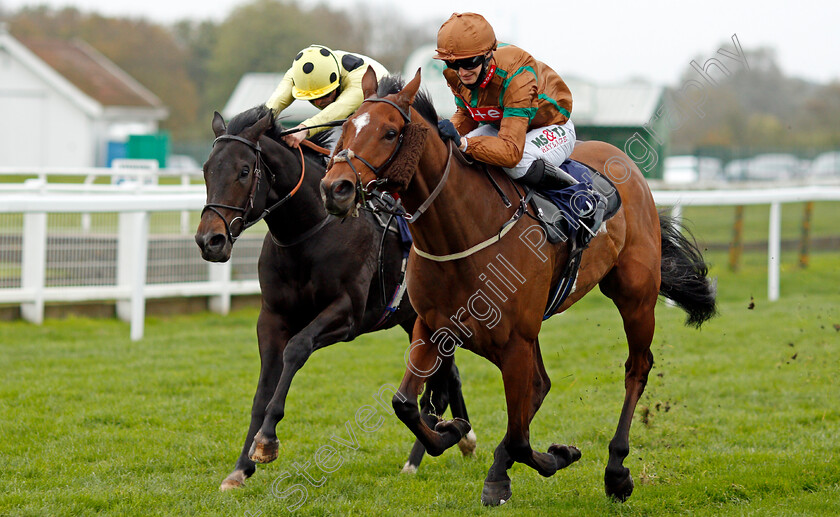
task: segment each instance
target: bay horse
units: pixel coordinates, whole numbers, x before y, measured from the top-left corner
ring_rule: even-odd
[[[222,116],[216,112],[211,125],[217,139],[203,168],[208,198],[195,237],[205,261],[227,262],[235,240],[245,228],[263,219],[268,227],[258,263],[258,272],[262,302],[257,324],[257,333],[261,366],[248,429],[242,451],[233,470],[220,485],[221,491],[241,486],[256,470],[255,462],[266,463],[277,459],[279,443],[275,428],[284,415],[286,398],[294,376],[315,350],[377,330],[401,325],[409,335],[417,315],[406,299],[397,305],[395,292],[401,280],[403,253],[398,233],[385,230],[371,215],[342,223],[326,213],[318,189],[325,170],[323,155],[309,148],[291,149],[281,140],[282,127],[275,126],[273,114],[267,107],[257,107],[239,114],[226,126]],[[424,417],[433,418],[432,411],[443,412],[449,404],[453,415],[467,419],[457,368],[453,367],[435,378],[424,396]],[[425,451],[418,441],[413,448],[403,471],[415,472]],[[463,454],[470,455],[476,446],[474,434],[461,444]],[[380,248],[383,267],[379,267]]]
[[[557,282],[569,256],[569,243],[548,244],[540,227],[521,215],[521,206],[504,207],[498,188],[510,199],[520,199],[518,188],[498,169],[491,170],[491,182],[478,163],[471,163],[437,135],[437,116],[426,93],[419,93],[420,71],[398,94],[377,93],[377,78],[368,75],[363,81],[365,102],[345,124],[338,146],[343,151],[335,155],[320,188],[329,212],[342,217],[350,213],[359,196],[373,189],[397,192],[410,224],[414,242],[408,266],[408,295],[418,315],[407,354],[407,369],[392,403],[398,416],[433,456],[458,442],[470,428],[469,423],[456,418],[430,427],[418,412],[417,397],[429,375],[451,363],[455,347],[461,346],[489,360],[501,370],[507,408],[507,432],[497,448],[480,497],[485,506],[502,504],[512,496],[508,471],[515,461],[525,464],[547,477],[581,458],[576,447],[552,444],[545,453],[532,450],[529,426],[549,390],[551,384],[541,357],[539,334],[551,286]],[[570,295],[554,312],[562,313],[597,286],[615,304],[622,318],[629,350],[625,368],[625,396],[614,437],[610,440],[604,478],[606,495],[622,501],[632,494],[634,480],[623,462],[629,452],[629,432],[633,413],[646,385],[653,361],[654,308],[661,293],[688,313],[687,324],[697,327],[716,313],[715,291],[700,251],[669,217],[658,214],[648,184],[635,164],[617,148],[603,142],[578,142],[571,157],[613,180],[623,206],[603,225],[583,253],[579,273]]]

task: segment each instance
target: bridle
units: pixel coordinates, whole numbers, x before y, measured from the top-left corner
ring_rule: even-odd
[[[376,167],[349,148],[342,150],[333,157],[333,163],[346,162],[357,177],[355,202],[357,206],[366,207],[365,193],[369,194],[381,200],[386,204],[394,205],[394,210],[378,208],[378,210],[403,217],[410,223],[414,223],[431,204],[441,191],[449,176],[453,148],[449,146],[449,153],[445,170],[442,178],[432,193],[414,214],[408,214],[400,205],[399,199],[396,203],[384,201],[390,197],[379,191],[378,187],[387,183],[388,179],[379,177],[381,172],[391,164],[401,149],[405,133],[405,127],[411,123],[410,109],[407,113],[398,105],[389,99],[376,97],[365,98],[363,102],[383,102],[395,108],[401,115],[405,123],[399,134],[397,145],[384,163]],[[353,158],[357,159],[374,173],[375,178],[363,186],[360,172],[355,167],[352,162]]]
[[[217,203],[206,203],[201,212],[202,217],[205,211],[210,210],[221,218],[225,226],[227,237],[232,245],[243,231],[258,223],[289,200],[301,187],[305,174],[305,161],[302,148],[299,148],[301,160],[301,174],[296,186],[280,200],[264,210],[257,218],[247,221],[246,216],[254,207],[254,200],[262,178],[262,172],[261,165],[265,167],[269,181],[269,190],[274,183],[276,177],[262,158],[262,151],[259,142],[253,142],[237,135],[222,134],[213,141],[213,148],[218,142],[231,140],[241,142],[255,151],[256,155],[254,170],[254,174],[245,208]],[[229,222],[218,209],[226,209],[241,213]],[[237,220],[241,221],[242,229],[235,237],[232,232],[231,227]]]
[[[380,172],[393,162],[401,148],[404,136],[405,124],[399,134],[397,144],[389,157],[382,165],[375,167],[368,161],[350,149],[343,149],[332,158],[334,163],[346,162],[357,177],[356,188],[356,197],[355,202],[365,206],[365,193],[371,193],[370,189],[372,184],[375,191],[378,186],[383,185],[387,182],[387,178],[379,178]],[[376,178],[363,187],[361,184],[362,180],[360,172],[357,170],[351,161],[354,157],[371,170]],[[375,97],[367,98],[362,102],[384,102],[394,107],[401,115],[406,125],[411,122],[410,111],[407,113],[393,101],[387,99]]]

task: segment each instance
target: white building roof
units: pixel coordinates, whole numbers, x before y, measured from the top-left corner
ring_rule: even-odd
[[[607,85],[595,85],[585,81],[574,79],[565,80],[573,95],[573,120],[578,125],[601,126],[642,126],[648,123],[658,108],[664,92],[664,88],[647,83],[637,82]]]
[[[222,116],[229,121],[235,115],[266,102],[270,97],[283,77],[284,73],[249,73],[242,76],[222,111]],[[301,121],[311,117],[318,113],[318,109],[307,102],[296,100],[283,111],[281,118],[288,118],[295,121]]]
[[[83,42],[47,39],[20,41],[16,39],[0,23],[0,51],[8,54],[89,116],[99,118],[109,112],[130,111],[136,116],[158,120],[167,117],[167,111],[161,100],[99,52]]]

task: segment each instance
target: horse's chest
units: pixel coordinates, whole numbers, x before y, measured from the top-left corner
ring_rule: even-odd
[[[283,311],[305,311],[318,305],[320,299],[327,290],[336,291],[333,286],[325,285],[321,276],[318,272],[309,270],[300,270],[293,268],[275,270],[269,282],[261,282],[262,297],[273,304],[272,305]]]

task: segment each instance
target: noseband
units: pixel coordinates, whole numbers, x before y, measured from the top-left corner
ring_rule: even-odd
[[[203,208],[201,213],[202,217],[204,212],[209,210],[218,215],[224,223],[228,239],[233,245],[243,231],[256,224],[286,202],[299,190],[305,175],[305,162],[302,149],[298,148],[301,154],[301,173],[297,185],[285,196],[271,207],[264,209],[260,216],[250,221],[246,221],[245,217],[254,206],[254,200],[262,178],[261,165],[265,167],[269,177],[269,190],[274,183],[276,177],[262,159],[260,142],[253,142],[237,135],[229,135],[225,134],[216,138],[213,143],[213,147],[220,141],[231,140],[243,143],[255,151],[256,155],[254,170],[254,178],[251,185],[248,198],[245,207],[240,207],[216,203],[207,203]],[[220,208],[234,211],[242,214],[234,217],[229,223],[219,210]],[[237,219],[242,221],[242,229],[236,237],[232,234],[231,227]]]

